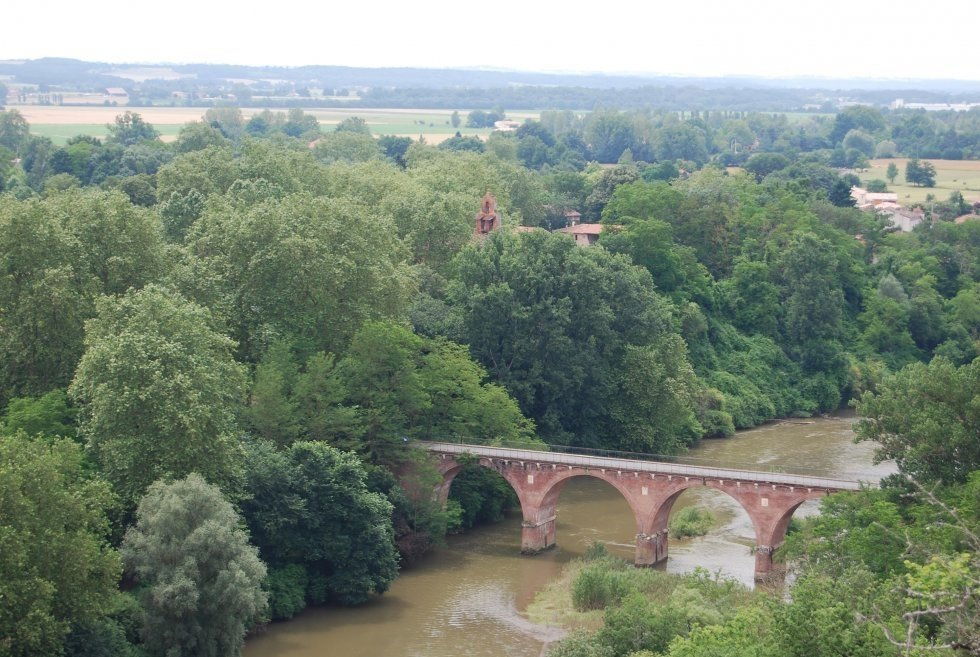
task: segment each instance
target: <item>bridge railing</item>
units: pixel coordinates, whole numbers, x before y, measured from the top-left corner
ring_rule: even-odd
[[[600,467],[702,477],[734,479],[815,487],[853,490],[861,487],[861,482],[841,478],[825,471],[802,467],[790,468],[753,463],[738,464],[682,455],[661,455],[535,443],[504,442],[494,445],[473,445],[460,440],[441,440],[437,441],[419,441],[431,450],[523,460],[579,465],[586,467]]]

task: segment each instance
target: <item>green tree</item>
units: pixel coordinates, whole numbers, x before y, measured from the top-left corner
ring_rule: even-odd
[[[15,398],[10,400],[0,423],[3,432],[12,434],[21,431],[30,436],[43,436],[48,438],[63,437],[75,437],[77,433],[76,424],[76,409],[69,407],[66,392],[62,389],[55,389],[38,398]]]
[[[459,112],[456,110],[454,110],[451,116],[450,121],[453,128],[458,128],[461,124],[461,120]]]
[[[29,138],[30,132],[29,125],[18,110],[9,110],[7,111],[0,111],[0,146],[6,148],[15,153],[21,153],[26,145]]]
[[[348,132],[370,136],[371,136],[371,131],[364,119],[356,116],[351,116],[342,120],[336,125],[335,130],[337,132]]]
[[[186,285],[201,302],[217,309],[229,326],[243,356],[255,363],[276,340],[285,339],[312,353],[319,350],[342,354],[350,337],[366,319],[399,318],[406,312],[415,286],[405,250],[388,218],[351,197],[315,198],[303,193],[257,203],[215,205],[196,222],[187,242],[196,274]]]
[[[109,528],[106,512],[114,502],[107,482],[91,476],[80,446],[69,440],[40,440],[18,433],[0,436],[0,654],[11,657],[61,654],[64,638],[73,626],[96,620],[106,614],[116,592],[121,569],[118,556],[107,544]]]
[[[886,170],[886,176],[891,184],[894,184],[895,179],[899,173],[898,168],[894,162],[890,162]]]
[[[323,136],[318,139],[313,149],[314,156],[320,161],[326,164],[331,164],[336,162],[351,163],[365,162],[382,158],[382,150],[377,139],[369,134],[351,130],[341,130]]]
[[[302,565],[310,578],[306,596],[313,603],[334,601],[344,604],[361,604],[372,594],[385,592],[397,574],[398,558],[393,541],[391,518],[392,506],[384,496],[367,490],[365,469],[353,454],[339,451],[321,442],[297,442],[284,451],[277,451],[269,442],[257,441],[249,445],[247,472],[248,489],[254,492],[241,506],[254,541],[267,561],[275,566]]]
[[[181,477],[195,471],[226,490],[236,490],[240,475],[242,455],[236,434],[236,418],[244,393],[244,369],[232,359],[233,342],[213,329],[210,312],[161,287],[153,285],[117,298],[105,297],[97,303],[97,316],[86,324],[85,350],[69,392],[81,407],[81,431],[110,482],[128,504],[134,504],[152,482],[162,477]]]
[[[761,182],[763,178],[771,173],[782,170],[790,165],[790,161],[786,156],[779,153],[756,153],[751,155],[743,166],[746,170],[754,175],[757,181]]]
[[[198,655],[205,657],[226,657],[240,654],[246,632],[264,616],[268,599],[261,586],[267,571],[242,529],[240,517],[218,488],[209,484],[199,474],[191,473],[186,478],[167,483],[160,481],[153,484],[139,503],[135,525],[127,531],[121,549],[126,567],[143,586],[140,597],[146,613],[143,630],[144,646],[150,656]]]
[[[203,122],[186,123],[178,133],[174,148],[179,153],[201,150],[210,147],[224,148],[230,146],[230,142],[219,129]]]
[[[154,140],[159,137],[159,133],[137,113],[128,110],[123,114],[117,116],[113,124],[107,124],[109,135],[108,140],[112,143],[128,146],[149,140]]]
[[[450,289],[450,304],[461,316],[463,341],[469,345],[470,351],[517,400],[523,412],[533,419],[546,441],[615,447],[620,442],[623,422],[662,421],[666,433],[677,427],[676,417],[667,412],[662,417],[625,409],[613,418],[612,409],[628,381],[641,381],[643,374],[627,366],[646,367],[648,357],[642,348],[674,349],[669,303],[654,292],[649,272],[630,264],[625,257],[608,253],[603,249],[583,249],[562,235],[536,234],[508,235],[498,231],[479,247],[466,248],[457,259],[458,283]],[[671,376],[682,378],[686,358],[662,356]],[[649,398],[631,397],[638,407],[654,403],[655,390],[648,390]],[[647,445],[648,449],[669,449],[675,443]],[[631,386],[630,394],[641,394],[641,388]],[[642,349],[631,353],[631,345]]]
[[[826,361],[828,344],[838,340],[842,337],[843,325],[844,297],[838,273],[838,259],[832,244],[811,233],[798,233],[783,255],[782,264],[784,280],[785,334],[805,368],[810,371],[833,369],[841,364]]]
[[[915,363],[888,377],[879,385],[876,392],[865,392],[856,406],[862,418],[857,425],[858,440],[873,440],[879,445],[875,460],[894,459],[903,473],[925,483],[940,481],[947,484],[962,482],[974,470],[980,467],[980,442],[976,438],[980,433],[980,358],[959,368],[943,357],[936,357],[929,364]]]

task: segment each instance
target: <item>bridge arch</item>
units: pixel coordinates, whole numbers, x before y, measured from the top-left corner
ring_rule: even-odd
[[[761,473],[744,473],[753,476],[739,477],[732,471],[681,466],[694,474],[670,474],[630,468],[628,461],[625,467],[595,467],[583,463],[580,457],[567,463],[560,462],[561,456],[542,452],[543,458],[531,460],[526,450],[510,450],[525,458],[500,458],[493,456],[478,456],[476,463],[500,473],[517,494],[523,515],[521,548],[523,553],[532,554],[555,546],[557,501],[566,482],[575,477],[592,477],[605,481],[622,494],[633,513],[637,527],[635,565],[651,566],[666,559],[669,514],[679,495],[690,488],[707,487],[725,493],[739,503],[751,520],[756,535],[755,570],[757,579],[763,579],[773,569],[772,552],[782,544],[791,516],[803,502],[824,496],[833,489],[806,485],[806,478],[797,478],[805,484],[799,485],[792,479],[775,483],[758,477]],[[454,453],[438,453],[438,466],[444,478],[436,493],[442,502],[447,499],[452,482],[462,467]],[[610,459],[594,459],[597,464],[605,465]],[[737,476],[724,476],[729,472]]]

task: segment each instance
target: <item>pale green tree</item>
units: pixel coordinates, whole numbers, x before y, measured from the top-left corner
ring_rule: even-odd
[[[209,484],[198,474],[192,473],[185,478],[168,483],[162,481],[154,483],[139,503],[135,525],[127,531],[121,549],[125,565],[142,586],[141,600],[146,612],[143,631],[145,651],[153,657],[233,657],[239,655],[246,633],[266,613],[267,597],[261,586],[267,570],[242,528],[242,520],[217,487]]]

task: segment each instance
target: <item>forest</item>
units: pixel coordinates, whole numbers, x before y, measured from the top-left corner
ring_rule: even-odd
[[[619,656],[980,654],[980,541],[980,221],[951,222],[967,205],[961,195],[930,207],[928,220],[907,234],[852,206],[848,168],[872,156],[980,157],[980,114],[883,113],[863,106],[797,125],[782,115],[601,110],[584,117],[559,110],[483,141],[459,136],[435,146],[396,136],[373,137],[363,121],[349,118],[330,130],[299,109],[244,118],[236,107],[219,107],[166,143],[135,111],[120,114],[105,140],[81,136],[60,147],[35,135],[15,110],[0,113],[0,654],[105,656],[238,655],[248,632],[314,605],[355,605],[385,592],[401,570],[452,533],[499,518],[516,500],[503,482],[474,467],[458,477],[445,508],[432,501],[439,475],[414,440],[442,438],[482,444],[569,445],[669,456],[777,418],[810,416],[857,405],[859,439],[873,441],[900,469],[878,489],[828,497],[822,514],[794,531],[780,555],[799,572],[787,597],[752,598],[697,575],[665,606],[650,602],[654,585],[596,551],[576,604],[606,610],[603,629],[555,644],[553,657]],[[605,227],[596,247],[583,247],[557,231],[572,208]],[[505,226],[475,241],[473,217],[487,191],[497,198]]]

